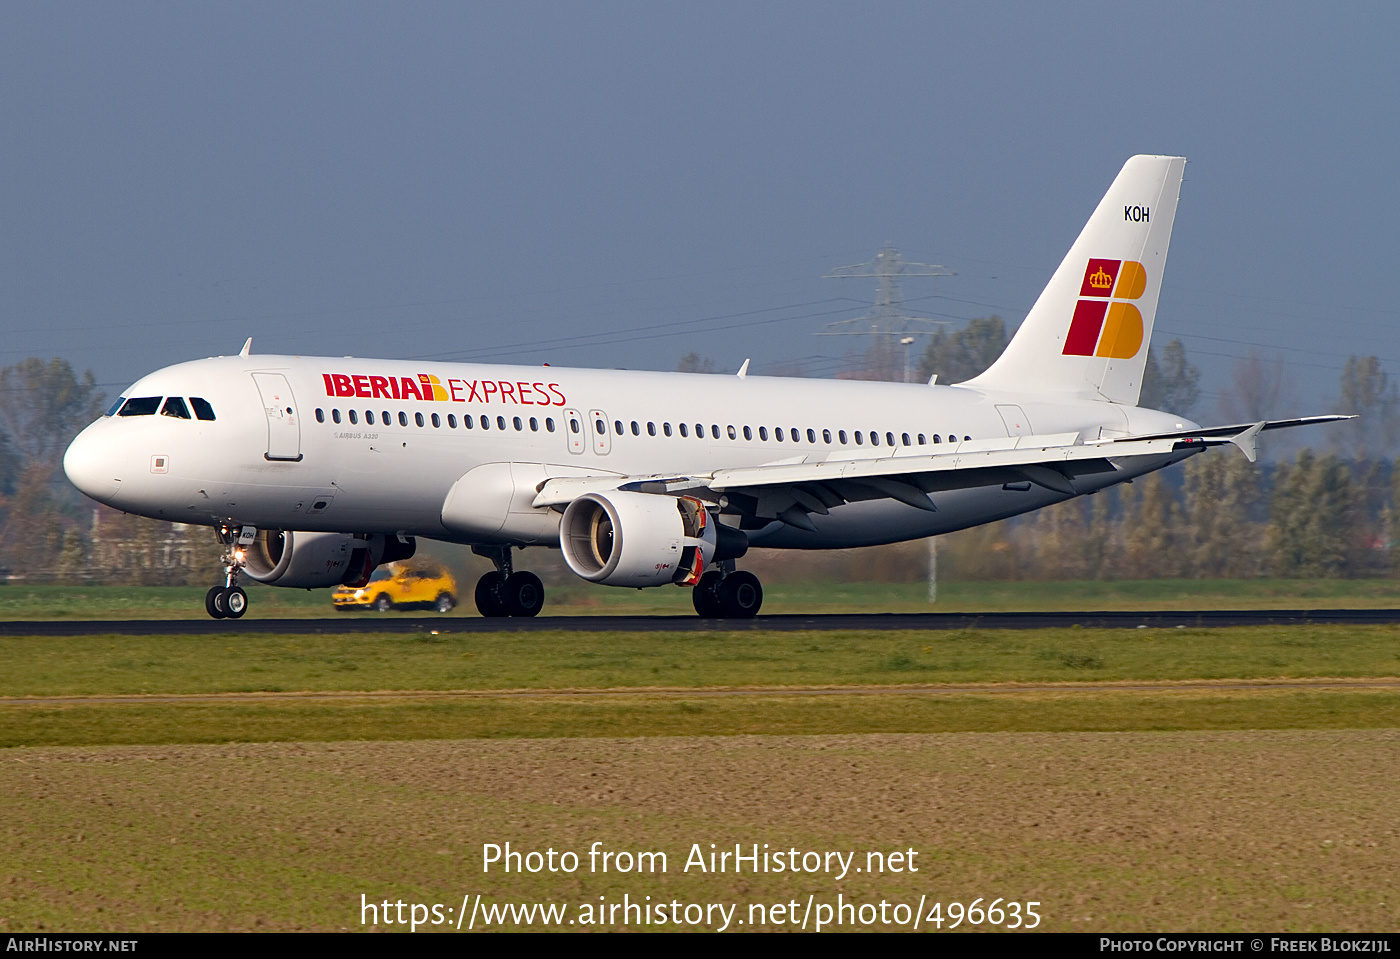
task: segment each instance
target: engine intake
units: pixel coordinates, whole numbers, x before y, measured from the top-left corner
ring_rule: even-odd
[[[747,550],[747,536],[720,524],[697,499],[648,493],[613,491],[586,494],[568,504],[560,524],[560,548],[571,570],[587,581],[622,587],[642,587],[668,584],[693,585],[714,561],[739,557]]]
[[[417,547],[412,537],[402,539],[382,534],[358,536],[352,534],[296,531],[262,530],[246,551],[244,571],[253,580],[269,585],[296,588],[323,588],[341,584],[362,586],[380,563],[412,557]]]

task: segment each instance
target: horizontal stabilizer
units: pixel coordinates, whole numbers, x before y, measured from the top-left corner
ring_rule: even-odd
[[[1239,424],[1139,435],[1117,438],[1112,442],[1122,442],[1142,440],[1231,437],[1260,424],[1252,423]],[[1342,421],[1354,419],[1357,415],[1328,414],[1314,416],[1268,421],[1263,421],[1260,431],[1263,432],[1300,426]]]
[[[1354,419],[1356,415],[1328,414],[1315,416],[1269,421],[1261,421],[1251,424],[1238,424],[1115,438],[1104,442],[1113,443],[1172,440],[1187,444],[1199,442],[1206,446],[1233,444],[1239,447],[1251,463],[1257,459],[1257,435],[1266,431]]]

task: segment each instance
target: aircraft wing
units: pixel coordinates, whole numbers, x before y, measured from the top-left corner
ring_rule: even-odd
[[[938,511],[929,493],[1026,482],[1069,495],[1078,494],[1077,477],[1118,471],[1115,460],[1228,444],[1237,445],[1252,462],[1256,456],[1256,437],[1265,430],[1345,420],[1347,416],[1328,415],[1286,420],[1083,441],[1078,433],[1022,436],[952,443],[931,454],[928,447],[897,447],[887,452],[814,461],[790,461],[687,475],[555,477],[542,484],[532,506],[561,508],[582,494],[617,490],[691,496],[716,503],[721,499],[756,518],[777,519],[799,528],[812,529],[809,513],[826,514],[832,507],[859,500],[892,498],[920,509]]]

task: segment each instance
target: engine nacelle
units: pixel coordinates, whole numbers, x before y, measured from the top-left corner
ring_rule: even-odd
[[[567,563],[576,574],[591,582],[623,587],[644,587],[668,584],[693,585],[715,560],[740,557],[747,549],[747,538],[740,531],[721,526],[700,501],[690,498],[638,492],[614,491],[586,494],[569,503],[560,523],[560,546]]]
[[[417,547],[412,537],[402,539],[381,534],[358,536],[352,534],[294,531],[262,530],[246,550],[244,571],[251,579],[269,585],[296,588],[321,588],[339,585],[364,585],[379,563],[411,558]]]

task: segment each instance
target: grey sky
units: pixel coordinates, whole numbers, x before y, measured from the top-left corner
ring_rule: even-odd
[[[117,391],[142,373],[174,361],[233,351],[251,334],[257,351],[455,358],[667,369],[691,349],[733,368],[750,355],[756,370],[794,358],[829,376],[849,341],[810,335],[827,322],[860,313],[874,292],[865,281],[819,279],[829,267],[866,260],[887,240],[911,259],[948,264],[957,277],[908,281],[910,305],[930,315],[962,319],[994,312],[1018,323],[1127,155],[1179,152],[1190,162],[1158,318],[1157,342],[1179,335],[1215,390],[1251,344],[1280,350],[1305,406],[1332,390],[1346,355],[1377,353],[1400,374],[1394,278],[1400,11],[1394,4],[669,4],[9,3],[0,12],[0,359],[63,355]]]

